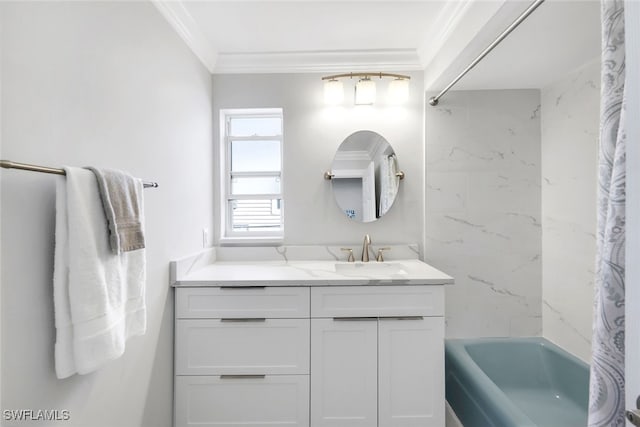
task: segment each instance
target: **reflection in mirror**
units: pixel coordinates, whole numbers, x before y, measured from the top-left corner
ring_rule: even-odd
[[[399,180],[396,156],[393,149],[386,139],[374,131],[361,130],[350,135],[342,142],[335,155],[332,165],[332,186],[336,202],[343,212],[350,218],[360,222],[371,222],[383,216],[391,207],[398,193]]]

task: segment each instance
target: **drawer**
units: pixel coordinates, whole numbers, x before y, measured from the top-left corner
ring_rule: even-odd
[[[252,319],[248,321],[237,319],[176,319],[175,344],[175,367],[177,375],[246,374],[308,374],[310,354],[310,319]]]
[[[309,317],[309,287],[303,287],[204,287],[202,288],[182,288],[176,289],[176,318],[300,318]]]
[[[311,289],[311,317],[317,318],[322,317],[377,317],[422,316],[444,316],[444,286],[426,286],[362,286],[340,287],[315,287]]]
[[[280,375],[261,378],[227,378],[216,376],[176,376],[175,427],[197,426],[202,427],[235,427],[239,426],[268,427],[280,426],[309,427],[309,376],[301,375]]]

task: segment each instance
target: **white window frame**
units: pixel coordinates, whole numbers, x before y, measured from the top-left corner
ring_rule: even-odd
[[[284,217],[283,176],[283,125],[283,108],[269,108],[257,109],[247,108],[245,109],[220,109],[220,116],[220,213],[221,223],[220,244],[224,245],[261,244],[277,244],[282,242],[284,238]],[[274,140],[280,142],[280,172],[255,171],[249,172],[236,172],[232,175],[249,177],[254,176],[280,176],[280,193],[266,194],[254,194],[232,195],[231,188],[232,173],[231,172],[231,140],[243,140],[247,141],[256,140]],[[239,231],[233,230],[232,223],[231,200],[263,200],[265,199],[280,199],[280,226],[278,230],[268,231]],[[277,117],[281,119],[281,125],[280,134],[267,136],[256,135],[239,137],[230,135],[230,121],[234,118],[246,118]]]

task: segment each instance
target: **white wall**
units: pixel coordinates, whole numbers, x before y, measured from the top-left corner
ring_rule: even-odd
[[[590,361],[591,346],[593,294],[596,244],[596,218],[597,172],[599,129],[600,61],[595,60],[554,83],[542,89],[542,225],[543,335],[586,361]]]
[[[320,74],[245,74],[213,75],[215,141],[219,139],[219,109],[283,107],[284,118],[283,181],[285,232],[284,245],[344,244],[355,248],[362,244],[364,233],[370,233],[373,243],[421,243],[423,227],[423,124],[424,118],[422,72],[410,72],[410,103],[401,107],[389,107],[383,102],[386,79],[378,87],[380,101],[370,107],[353,107],[351,92],[346,90],[345,107],[328,107],[323,104],[323,86]],[[401,182],[399,193],[393,207],[387,215],[373,223],[358,223],[346,217],[335,203],[330,182],[323,179],[323,172],[330,169],[336,149],[349,134],[364,129],[375,131],[384,136],[393,147],[397,155],[400,168],[406,172],[406,179]],[[216,236],[221,235],[217,226]]]
[[[172,295],[168,287],[168,261],[201,249],[201,228],[213,226],[211,76],[149,2],[1,2],[2,19],[2,158],[57,167],[64,165],[93,165],[127,170],[142,178],[159,182],[161,188],[145,190],[148,277],[147,284],[148,328],[147,335],[130,340],[124,356],[95,373],[61,380],[55,379],[53,355],[54,329],[52,288],[55,176],[15,170],[2,170],[1,241],[2,409],[69,409],[71,420],[45,424],[84,427],[167,427],[172,425],[172,370],[173,322]],[[3,426],[46,425],[41,422],[2,422]]]
[[[483,91],[451,91],[445,96],[437,107],[426,106],[426,229],[425,258],[427,262],[453,276],[456,284],[446,288],[446,337],[516,336],[539,335],[542,329],[541,306],[540,144],[540,92],[536,90],[487,90]]]

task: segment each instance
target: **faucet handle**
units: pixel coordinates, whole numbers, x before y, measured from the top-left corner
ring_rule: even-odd
[[[341,251],[347,251],[349,252],[347,261],[350,262],[355,262],[355,259],[353,253],[353,249],[349,248],[341,248]]]
[[[383,247],[378,249],[376,259],[377,262],[384,262],[383,253],[383,251],[387,250],[391,250],[391,248],[389,247]]]

